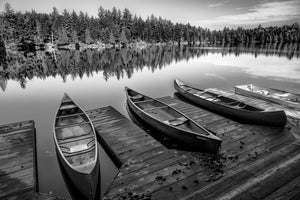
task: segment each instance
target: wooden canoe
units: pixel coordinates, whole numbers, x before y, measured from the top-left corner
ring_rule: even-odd
[[[219,151],[221,144],[221,139],[216,136],[209,130],[201,126],[185,115],[179,111],[164,103],[147,96],[139,93],[131,89],[126,88],[127,101],[129,106],[131,110],[152,127],[164,134],[165,134],[182,142],[189,145],[193,151],[197,151],[210,153],[215,154]]]
[[[239,122],[250,124],[266,125],[277,126],[283,126],[287,123],[287,118],[285,112],[281,110],[279,111],[266,111],[262,109],[252,106],[240,101],[214,93],[212,91],[195,88],[185,84],[177,79],[174,79],[174,85],[175,89],[184,97],[199,106],[227,117]]]
[[[260,99],[265,100],[293,109],[300,110],[300,94],[291,93],[286,91],[276,89],[272,88],[265,88],[257,86],[252,84],[236,86],[234,86],[235,93],[240,94],[245,96],[254,97]]]
[[[67,174],[79,191],[88,199],[95,199],[100,173],[100,166],[98,156],[98,146],[94,127],[91,121],[85,112],[65,93],[64,96],[57,112],[54,122],[54,138],[57,154],[60,161]]]

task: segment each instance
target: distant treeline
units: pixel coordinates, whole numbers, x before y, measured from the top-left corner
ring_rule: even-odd
[[[51,35],[53,32],[54,40],[57,44],[65,44],[82,42],[88,44],[100,42],[105,43],[124,43],[133,42],[141,40],[151,43],[162,42],[185,42],[192,43],[199,42],[222,43],[261,43],[259,44],[278,42],[291,43],[300,42],[300,30],[298,22],[292,25],[286,25],[279,27],[269,27],[263,28],[260,24],[257,28],[249,29],[240,28],[234,29],[225,28],[222,30],[212,30],[180,23],[174,23],[168,20],[152,15],[145,19],[134,15],[126,8],[122,11],[114,7],[110,10],[103,9],[101,6],[98,10],[98,16],[94,17],[80,11],[79,14],[74,11],[70,12],[65,9],[60,14],[55,6],[50,14],[42,13],[38,13],[34,10],[23,13],[14,11],[10,4],[6,3],[4,11],[0,15],[0,34],[7,43],[18,43],[21,41],[31,41],[39,44],[51,41]]]

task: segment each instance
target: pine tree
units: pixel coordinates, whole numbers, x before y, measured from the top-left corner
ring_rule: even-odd
[[[111,31],[110,33],[109,38],[109,43],[111,44],[115,44],[116,43],[114,35]]]
[[[67,35],[67,34],[66,30],[63,26],[59,28],[58,33],[58,38],[57,43],[63,45],[67,44],[69,43],[69,39]]]
[[[93,41],[91,37],[89,29],[86,29],[85,34],[85,43],[87,44],[91,44]]]
[[[56,7],[53,7],[53,10],[51,14],[50,13],[51,23],[51,32],[55,33],[59,33],[58,32],[60,25],[59,15],[58,11]]]
[[[120,39],[120,43],[123,44],[127,44],[128,42],[128,41],[126,37],[124,29],[123,28],[121,34]]]
[[[71,23],[72,19],[70,13],[65,9],[64,8],[62,15],[62,24],[64,28],[65,26],[66,31],[68,36],[71,36],[73,30],[72,21]]]
[[[9,3],[5,3],[4,11],[4,15],[7,16],[15,15],[13,14],[15,13],[13,9]]]
[[[36,22],[36,28],[35,43],[37,44],[41,44],[43,42],[42,37],[42,29],[41,25],[37,20]]]
[[[74,29],[72,32],[71,42],[72,41],[74,43],[78,43],[79,42],[78,39],[77,33]]]
[[[5,23],[4,19],[0,14],[0,35],[1,39],[4,38],[5,28]]]
[[[17,21],[16,18],[15,13],[10,4],[8,3],[6,3],[5,6],[3,14],[4,14],[4,25],[3,35],[5,40],[12,40],[16,39],[15,36],[16,29],[15,25]]]

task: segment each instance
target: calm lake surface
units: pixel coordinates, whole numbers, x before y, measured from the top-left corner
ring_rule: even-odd
[[[286,89],[300,92],[300,52],[299,45],[293,44],[286,45],[275,44],[273,45],[240,47],[220,46],[178,47],[173,46],[149,47],[145,49],[98,50],[76,51],[56,51],[55,56],[51,53],[39,52],[26,54],[22,53],[10,55],[7,64],[0,64],[0,112],[0,124],[4,124],[19,121],[34,120],[37,131],[38,175],[40,192],[53,194],[69,198],[69,193],[58,164],[53,138],[53,122],[56,111],[63,95],[66,91],[84,110],[93,109],[110,105],[128,117],[125,105],[126,101],[124,89],[125,85],[153,97],[174,96],[173,81],[175,77],[202,89],[211,87],[234,91],[232,87],[236,85],[252,83],[267,87]],[[100,153],[101,157],[102,192],[104,192],[118,171],[111,160],[102,149]]]

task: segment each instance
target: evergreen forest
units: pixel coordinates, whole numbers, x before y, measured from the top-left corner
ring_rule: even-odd
[[[18,44],[25,42],[31,42],[37,44],[42,44],[50,41],[53,34],[54,42],[59,45],[75,43],[83,43],[88,44],[99,43],[108,43],[113,44],[117,43],[126,44],[141,41],[152,43],[185,42],[190,44],[202,42],[213,43],[257,43],[261,44],[278,42],[289,43],[300,43],[300,28],[298,22],[291,25],[265,27],[259,26],[251,29],[247,29],[240,27],[236,29],[226,28],[225,26],[223,30],[210,30],[206,28],[193,26],[189,24],[175,23],[166,19],[152,15],[144,19],[131,13],[128,9],[121,10],[114,7],[110,10],[99,7],[97,16],[91,16],[87,13],[64,10],[60,12],[54,6],[51,13],[38,13],[34,10],[28,11],[24,13],[14,10],[9,3],[6,3],[4,9],[0,15],[0,35],[7,44],[11,43]]]

